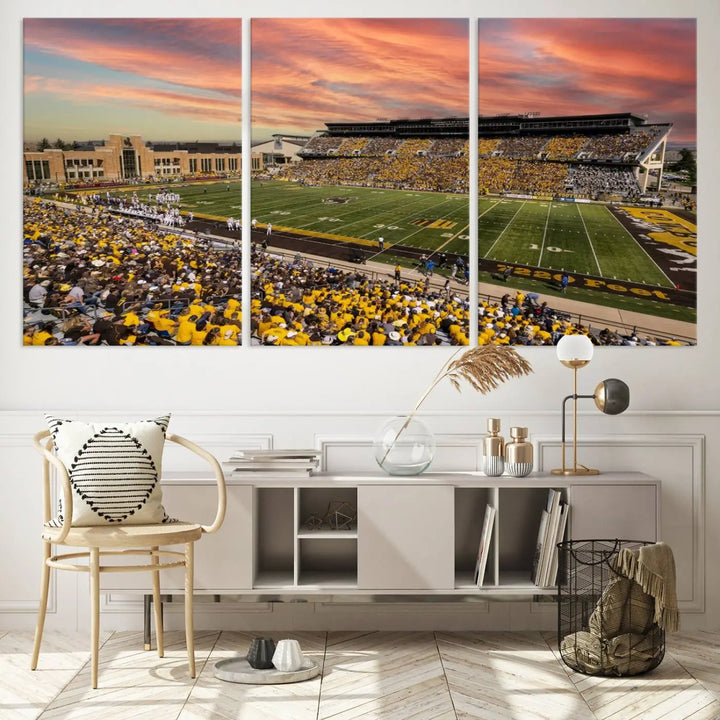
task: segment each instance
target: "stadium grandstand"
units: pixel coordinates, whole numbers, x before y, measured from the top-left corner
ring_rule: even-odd
[[[163,346],[178,345],[238,345],[241,341],[242,315],[241,308],[242,278],[241,258],[230,237],[209,236],[192,229],[178,229],[147,222],[147,218],[119,214],[96,193],[88,205],[24,198],[23,344],[32,346],[63,345]],[[254,278],[250,314],[251,345],[388,345],[403,346],[468,345],[470,302],[467,285],[431,278],[416,270],[404,269],[402,279],[377,270],[365,273],[352,265],[266,250],[255,243],[251,257]],[[607,327],[604,320],[571,315],[539,300],[537,294],[506,290],[505,294],[478,297],[478,340],[479,344],[554,345],[565,334],[584,333],[597,345],[678,345],[690,342],[637,327]]]
[[[478,123],[479,188],[482,193],[628,201],[661,189],[667,139],[672,127],[671,123],[649,124],[644,117],[630,113],[552,117],[543,118],[532,114],[513,116],[480,117]],[[349,123],[327,123],[325,129],[315,134],[297,154],[303,160],[276,170],[275,178],[317,185],[348,185],[460,193],[467,192],[469,118],[445,118]]]

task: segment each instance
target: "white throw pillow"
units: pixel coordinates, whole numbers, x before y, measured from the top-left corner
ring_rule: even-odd
[[[170,415],[137,422],[108,425],[81,422],[46,415],[57,456],[67,468],[73,492],[73,526],[88,526],[122,524],[151,524],[171,522],[163,509],[160,482],[163,447]],[[63,519],[61,498],[57,517],[48,525],[61,526]]]

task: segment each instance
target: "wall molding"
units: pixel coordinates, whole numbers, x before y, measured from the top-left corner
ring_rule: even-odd
[[[433,433],[439,453],[436,450],[436,459],[432,469],[439,471],[470,469],[475,472],[481,468],[482,452],[482,435],[461,434],[453,433]],[[314,434],[314,445],[319,448],[321,453],[320,467],[323,471],[342,472],[342,468],[332,468],[333,460],[330,454],[346,451],[361,451],[363,460],[367,460],[368,467],[377,470],[377,466],[371,461],[375,458],[369,451],[373,444],[373,438],[347,434],[328,435],[322,434]],[[446,451],[457,450],[460,454],[455,456],[448,465],[448,457],[442,458]],[[441,462],[439,466],[437,460]]]
[[[346,417],[355,418],[365,417],[388,418],[397,415],[407,415],[410,410],[409,406],[395,409],[371,410],[328,410],[307,408],[302,410],[281,409],[269,410],[171,410],[172,418],[252,418],[259,417],[282,418],[311,417]],[[515,416],[533,416],[560,419],[559,409],[517,408],[508,409],[490,405],[482,408],[433,409],[425,407],[418,413],[419,417],[457,418],[468,417],[477,423],[479,418],[496,414],[504,415],[510,412]],[[89,418],[105,421],[135,417],[150,417],[165,413],[167,409],[159,410],[149,409],[122,409],[108,410],[104,408],[93,410],[58,410],[53,413],[80,419]],[[659,418],[696,417],[720,417],[720,410],[691,409],[670,410],[649,408],[645,409],[627,409],[622,417],[655,417]],[[0,409],[0,425],[5,417],[13,423],[23,419],[30,420],[40,429],[44,427],[43,418],[45,410]],[[0,434],[0,446],[5,437],[27,437],[24,431],[7,431]],[[597,416],[597,411],[578,409],[578,416]]]
[[[641,428],[645,431],[622,434],[587,433],[579,439],[584,452],[608,453],[621,448],[626,467],[660,477],[663,484],[663,514],[674,504],[683,510],[682,528],[675,523],[674,533],[684,532],[685,588],[681,611],[688,616],[688,624],[718,624],[718,605],[704,593],[714,591],[712,569],[706,565],[706,534],[712,530],[713,508],[706,507],[718,494],[712,487],[706,487],[706,462],[716,456],[699,429],[711,436],[720,420],[720,411],[630,411],[618,419],[618,428]],[[336,472],[378,470],[371,450],[373,433],[393,412],[337,411],[327,412],[233,412],[176,411],[170,428],[215,452],[220,460],[240,447],[257,448],[315,446],[321,451],[323,469]],[[474,613],[486,618],[523,616],[527,628],[550,619],[554,610],[545,604],[509,602],[507,610],[492,602],[456,603],[443,602],[335,603],[320,600],[303,608],[279,607],[272,603],[197,602],[196,615],[207,627],[230,626],[247,615],[250,628],[253,616],[306,618],[314,614],[329,627],[339,627],[355,611],[365,628],[385,614],[399,619],[405,611],[421,625],[436,616],[438,628],[458,613],[470,625]],[[480,468],[485,416],[502,417],[505,430],[511,418],[531,426],[538,470],[557,462],[560,445],[559,412],[485,409],[423,412],[436,437],[438,470]],[[0,411],[0,448],[7,451],[12,478],[36,479],[39,498],[40,462],[29,441],[38,428],[39,413],[31,411]],[[0,592],[0,627],[33,627],[37,611],[38,574],[34,562],[28,569],[13,568],[12,591]],[[87,588],[75,581],[58,580],[69,573],[59,573],[52,579],[48,609],[48,622],[84,625]],[[102,609],[111,617],[110,624],[126,627],[139,626],[142,615],[142,595],[129,599],[127,593],[105,591]],[[27,557],[37,549],[38,533],[32,522],[40,511],[40,504],[28,512],[27,533],[17,539],[17,551]],[[680,451],[666,478],[653,457],[670,448]],[[105,411],[100,413],[74,412],[69,415],[103,420],[134,415],[127,412]],[[584,422],[588,428],[605,428],[603,417],[588,410]],[[169,472],[183,468],[184,456],[171,452],[165,467]],[[180,612],[183,603],[166,606],[170,617]],[[146,411],[133,414],[149,418],[155,413]],[[648,420],[634,423],[632,416]],[[259,424],[258,417],[272,418]],[[665,515],[666,527],[673,520]],[[602,460],[592,459],[602,467]]]
[[[663,434],[585,435],[578,438],[578,448],[606,448],[611,451],[620,447],[649,451],[665,448],[687,449],[691,450],[690,483],[692,490],[690,499],[692,520],[691,532],[692,544],[692,596],[690,600],[680,601],[679,606],[682,612],[701,613],[705,611],[705,577],[706,571],[705,538],[706,497],[705,482],[705,435],[684,433],[670,434]],[[548,472],[547,459],[550,451],[561,448],[560,438],[553,436],[537,436],[533,438],[536,449],[536,468]],[[644,451],[637,454],[637,471],[643,471]],[[666,493],[661,489],[661,523],[664,512],[662,496]],[[648,470],[648,474],[657,476],[657,472]],[[602,481],[602,473],[597,477]],[[667,482],[660,476],[661,482]]]

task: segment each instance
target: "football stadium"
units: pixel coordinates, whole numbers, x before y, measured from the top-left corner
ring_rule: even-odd
[[[670,124],[648,124],[641,115],[620,114],[542,118],[531,115],[479,118],[478,167],[479,343],[552,344],[565,332],[587,332],[599,344],[692,344],[695,340],[696,229],[694,192],[669,192],[663,180]],[[253,291],[251,322],[253,342],[271,345],[406,345],[467,344],[469,335],[469,118],[447,118],[328,124],[300,147],[295,158],[267,165],[253,155],[252,189]],[[26,208],[26,344],[136,344],[238,344],[240,332],[240,192],[238,147],[192,148],[156,143],[151,147],[134,138],[120,143],[116,172],[106,148],[35,153],[26,159],[26,184],[42,197]],[[80,228],[55,257],[47,257],[59,230],[78,206],[84,211]],[[55,183],[39,155],[49,153],[63,181]],[[68,343],[61,328],[72,325]],[[78,173],[80,167],[91,168],[92,175]],[[84,280],[78,300],[77,279]]]

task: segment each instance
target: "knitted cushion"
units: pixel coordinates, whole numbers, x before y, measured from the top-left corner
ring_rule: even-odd
[[[644,634],[649,631],[654,622],[655,602],[653,597],[643,591],[642,587],[636,581],[630,581],[630,587],[623,611],[620,633],[631,633]]]
[[[155,419],[123,424],[103,425],[68,420],[46,415],[57,457],[66,466],[73,492],[73,506],[72,525],[77,526],[106,525],[123,523],[134,524],[156,524],[170,521],[163,508],[160,480],[163,447],[170,416],[166,415]],[[62,499],[56,517],[47,524],[57,527],[63,523]]]
[[[589,620],[589,631],[600,638],[607,639],[615,637],[621,630],[625,605],[630,589],[630,582],[627,578],[619,577],[606,587]]]

